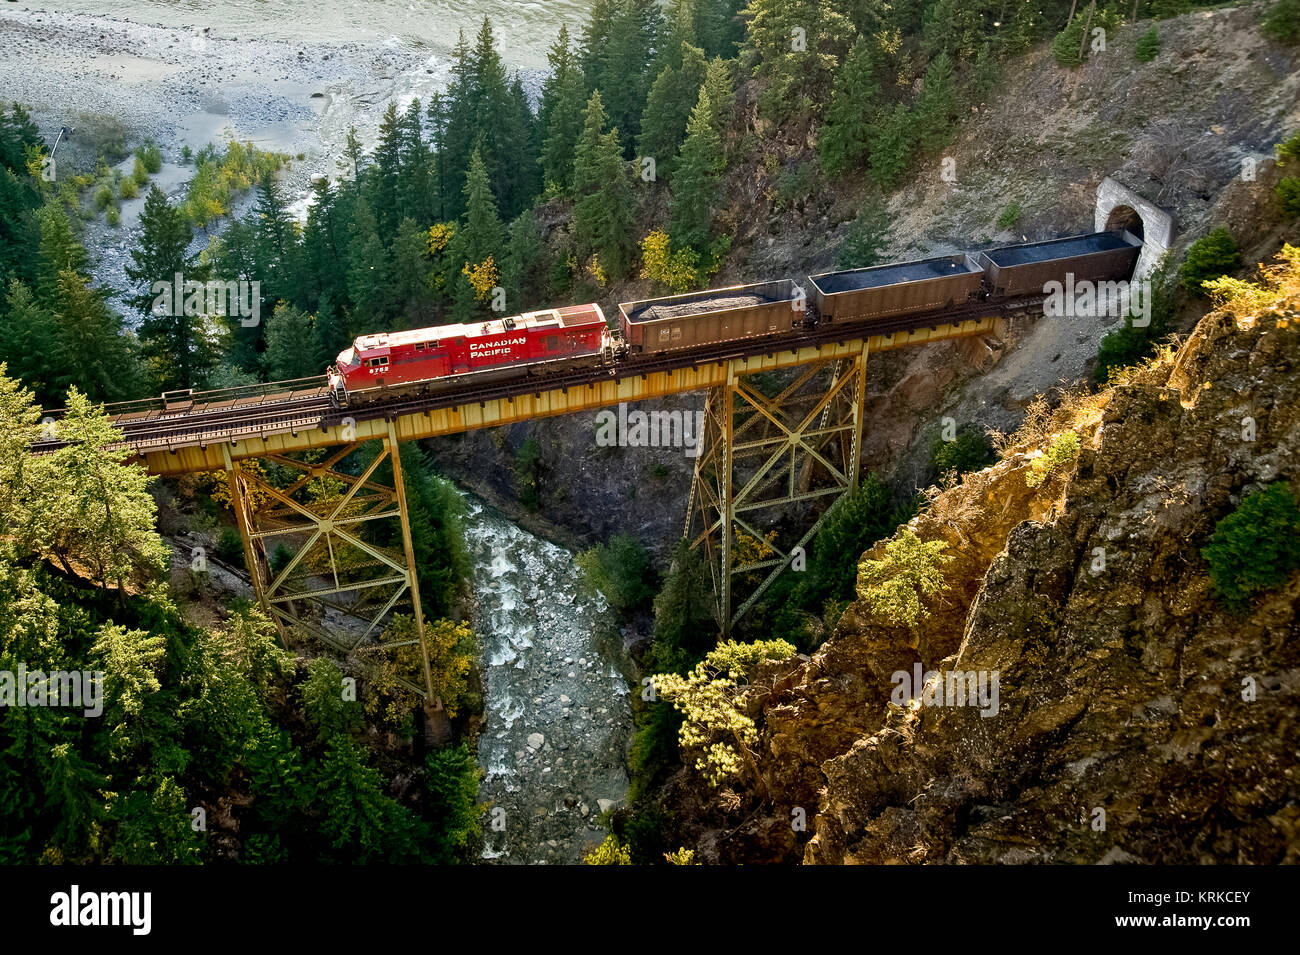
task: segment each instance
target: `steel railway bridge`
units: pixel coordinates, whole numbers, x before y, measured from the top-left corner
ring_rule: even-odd
[[[350,411],[332,409],[322,378],[110,405],[106,408],[143,465],[156,476],[218,472],[229,489],[253,589],[284,640],[295,628],[345,653],[387,653],[418,645],[423,674],[402,681],[409,690],[432,702],[432,684],[405,491],[397,462],[400,443],[701,390],[706,392],[704,432],[686,510],[686,537],[705,553],[714,581],[719,628],[725,635],[812,540],[822,518],[808,519],[791,532],[789,524],[810,510],[802,502],[837,498],[856,486],[859,477],[867,360],[871,353],[966,337],[999,335],[1006,317],[1042,306],[1039,299],[969,304],[892,320],[828,326],[790,333],[779,340],[734,342],[623,362],[614,372],[606,368],[462,388]],[[383,624],[392,611],[408,606],[415,621],[414,633],[385,643]],[[763,373],[792,368],[777,394]],[[737,553],[745,539],[764,545],[744,548],[749,563]],[[785,541],[771,536],[779,518]],[[52,440],[33,450],[58,447]]]

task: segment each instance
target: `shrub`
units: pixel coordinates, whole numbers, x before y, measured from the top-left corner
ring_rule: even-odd
[[[219,559],[234,566],[242,566],[244,554],[242,537],[237,529],[232,527],[223,527],[218,537],[214,552]]]
[[[1107,384],[1114,370],[1135,365],[1154,354],[1157,343],[1166,336],[1176,305],[1176,283],[1172,280],[1170,259],[1166,256],[1151,274],[1147,288],[1151,301],[1149,323],[1144,326],[1134,326],[1132,313],[1126,316],[1122,327],[1107,334],[1100,343],[1095,378],[1099,384]]]
[[[1292,571],[1300,567],[1300,513],[1287,482],[1279,481],[1245,496],[1235,510],[1217,523],[1208,545],[1200,552],[1210,565],[1210,576],[1215,590],[1227,605],[1235,609],[1242,609],[1254,595],[1284,581]]]
[[[1282,42],[1293,43],[1300,41],[1300,0],[1275,0],[1265,17],[1262,26],[1265,33]]]
[[[183,146],[181,154],[183,162],[188,163],[193,159],[193,151],[189,145]]]
[[[1141,62],[1149,62],[1157,56],[1160,50],[1160,41],[1157,28],[1153,26],[1139,38],[1135,46],[1135,56]]]
[[[112,201],[113,197],[111,188],[107,185],[101,185],[96,191],[94,195],[94,201],[96,206],[101,210],[107,208]]]
[[[617,838],[611,834],[597,847],[584,855],[584,865],[631,865],[630,853],[628,848],[620,844]]]
[[[999,217],[997,221],[998,227],[1004,229],[1009,228],[1017,223],[1021,217],[1022,213],[1022,207],[1018,201],[1012,201],[1006,208]]]
[[[162,160],[161,153],[157,146],[151,142],[147,142],[135,150],[136,157],[143,165],[148,174],[155,175],[161,170]]]
[[[149,180],[149,173],[142,159],[137,155],[134,161],[131,177],[135,181],[138,186],[144,186]]]
[[[885,253],[890,237],[890,221],[887,208],[879,199],[871,198],[864,202],[849,230],[839,253],[837,263],[840,269],[854,269],[874,266],[884,261]]]
[[[1242,263],[1239,251],[1233,238],[1226,228],[1218,227],[1189,247],[1182,270],[1182,284],[1189,292],[1202,296],[1206,293],[1201,284],[1208,280],[1216,279],[1241,267]]]
[[[1280,180],[1275,189],[1279,204],[1280,210],[1285,217],[1290,218],[1300,217],[1300,178],[1287,177]]]
[[[873,613],[914,629],[928,614],[920,598],[938,593],[947,587],[942,568],[954,558],[944,553],[947,543],[941,540],[922,542],[911,529],[906,529],[902,535],[886,545],[882,559],[863,559],[859,565],[857,588],[859,596]]]
[[[1067,431],[1053,439],[1047,451],[1033,460],[1026,476],[1027,487],[1036,488],[1043,484],[1052,476],[1074,460],[1081,446],[1081,440],[1077,432]]]
[[[119,187],[119,197],[122,199],[135,199],[138,195],[138,186],[134,178],[128,177],[122,180]]]
[[[278,544],[271,555],[270,564],[272,572],[278,575],[289,563],[293,557],[293,553],[285,544]]]
[[[117,209],[110,207],[106,211],[106,221],[109,226],[115,228],[120,225],[120,215]]]
[[[620,534],[611,538],[607,544],[597,546],[578,555],[577,563],[583,574],[582,583],[590,591],[599,591],[613,608],[624,612],[634,610],[653,596],[655,590],[649,585],[650,569],[650,557],[643,545],[630,535]]]
[[[945,441],[940,438],[935,441],[931,449],[931,465],[935,472],[941,476],[954,472],[961,474],[980,470],[993,462],[994,456],[990,442],[985,434],[976,430],[968,429],[958,433],[954,440]]]

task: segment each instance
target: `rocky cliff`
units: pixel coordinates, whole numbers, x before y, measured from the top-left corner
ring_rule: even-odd
[[[1107,392],[1071,400],[1029,422],[998,464],[939,496],[910,527],[922,540],[946,540],[957,559],[944,570],[950,584],[915,631],[883,625],[863,601],[850,606],[829,642],[780,678],[763,709],[762,759],[791,806],[808,806],[807,863],[1029,862],[1268,863],[1300,861],[1300,574],[1262,596],[1244,613],[1230,613],[1212,591],[1201,549],[1217,523],[1250,491],[1281,479],[1300,489],[1300,276],[1293,265],[1289,291],[1256,313],[1217,311],[1204,318],[1184,344]],[[891,704],[892,673],[921,669],[998,674],[997,714],[973,706]],[[1083,438],[1076,460],[1033,489],[1025,481],[1039,452],[1067,427]],[[772,842],[771,830],[750,821],[747,828],[780,858],[797,851],[798,836]],[[698,833],[722,860],[743,851]]]

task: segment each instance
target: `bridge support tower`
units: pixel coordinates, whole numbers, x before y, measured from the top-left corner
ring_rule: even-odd
[[[427,702],[436,704],[396,433],[391,421],[378,440],[352,440],[338,446],[298,455],[282,453],[232,460],[228,448],[222,447],[228,485],[256,598],[286,643],[299,631],[339,651],[360,656],[395,653],[392,679]],[[409,609],[414,625],[389,638],[384,625],[395,609]],[[339,468],[353,454],[362,463],[355,475]],[[274,481],[268,480],[272,469],[278,472]]]
[[[789,381],[770,372],[745,373],[732,361],[724,384],[707,390],[702,448],[696,465],[688,504],[685,535],[693,547],[702,550],[713,577],[717,622],[724,637],[754,605],[778,577],[792,567],[802,571],[806,565],[806,548],[820,527],[827,509],[818,518],[805,520],[815,500],[836,499],[855,488],[859,480],[868,343],[864,340],[859,351],[847,356],[812,362],[796,370],[796,377]]]

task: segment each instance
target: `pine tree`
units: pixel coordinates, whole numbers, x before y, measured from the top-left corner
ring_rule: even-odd
[[[405,132],[394,102],[389,102],[381,120],[372,165],[368,173],[365,193],[377,220],[377,227],[380,238],[390,242],[402,213],[399,207],[399,189],[402,170],[402,149]]]
[[[889,239],[890,223],[887,208],[877,199],[868,199],[860,209],[847,235],[838,257],[837,266],[842,269],[854,269],[870,267],[882,263]]]
[[[363,199],[357,203],[349,231],[347,284],[348,295],[359,317],[363,318],[361,332],[379,331],[389,328],[398,310],[395,270],[390,252],[378,235],[375,218],[367,201]]]
[[[193,387],[215,360],[215,354],[205,316],[186,307],[175,308],[178,296],[184,298],[184,282],[202,280],[205,276],[187,250],[193,233],[182,211],[169,205],[163,193],[155,184],[146,197],[140,220],[142,231],[138,247],[130,252],[134,264],[125,267],[126,275],[141,288],[126,300],[143,316],[138,332],[144,355],[150,360],[163,390]],[[159,297],[152,287],[154,282],[164,282],[170,291],[165,294],[166,306],[155,311],[154,305]],[[177,274],[182,276],[182,288],[175,288]]]
[[[726,166],[721,137],[712,120],[713,108],[707,86],[702,87],[699,98],[688,123],[686,139],[679,154],[672,192],[669,232],[679,244],[704,252],[710,242],[713,207],[718,204],[721,192],[721,176]]]
[[[538,122],[531,109],[520,77],[516,74],[509,87],[507,109],[500,121],[503,142],[513,144],[513,148],[503,150],[502,182],[505,190],[500,196],[502,216],[511,219],[528,206],[541,189],[539,159],[539,133]]]
[[[764,83],[759,102],[760,113],[782,124],[795,123],[807,130],[819,117],[823,104],[828,100],[834,74],[855,38],[852,22],[845,12],[847,0],[753,0],[741,14],[749,21],[741,58]]]
[[[116,401],[133,397],[138,384],[138,366],[129,340],[123,333],[121,317],[109,308],[100,292],[92,288],[88,277],[70,269],[61,271],[50,308],[55,324],[59,345],[56,353],[66,357],[66,365],[62,372],[60,386],[74,385],[93,401]]]
[[[68,270],[80,273],[86,272],[88,265],[88,256],[85,249],[75,236],[72,225],[61,203],[49,201],[35,213],[39,229],[39,238],[36,291],[39,300],[48,307],[52,304],[56,296],[61,272]]]
[[[509,227],[505,254],[502,262],[501,281],[507,295],[507,309],[511,311],[523,311],[522,303],[538,300],[544,293],[544,277],[548,249],[540,231],[536,215],[530,210],[523,213],[514,220]]]
[[[621,140],[630,150],[640,132],[641,117],[655,73],[654,67],[660,45],[662,17],[657,0],[616,0],[608,11],[608,22],[603,26],[600,41],[586,39],[587,89],[600,91],[610,127],[618,132]],[[603,4],[597,4],[592,13],[593,25]],[[592,49],[591,42],[599,42],[599,48]]]
[[[911,161],[915,143],[914,117],[906,105],[901,103],[894,106],[871,133],[869,138],[870,172],[871,177],[880,187],[888,189],[896,185]]]
[[[550,72],[543,86],[538,118],[542,141],[540,161],[544,187],[556,186],[563,192],[571,187],[575,145],[582,128],[586,95],[584,79],[570,45],[567,28],[562,26],[558,37],[548,53]]]
[[[684,139],[692,105],[698,98],[700,87],[706,78],[707,66],[703,50],[683,42],[679,48],[679,66],[666,65],[656,78],[651,88],[642,119],[642,131],[638,141],[638,152],[641,157],[653,157],[656,162],[656,178],[666,181],[671,178],[671,166]]]
[[[449,243],[447,258],[450,272],[446,277],[446,286],[451,292],[457,317],[466,318],[474,311],[476,301],[483,301],[482,293],[471,285],[467,271],[485,265],[488,259],[500,261],[504,233],[484,162],[477,148],[472,155],[465,181],[464,200],[466,209],[462,223]]]
[[[427,230],[410,218],[406,218],[401,221],[391,247],[391,253],[398,286],[396,290],[398,301],[408,327],[420,327],[429,324],[432,306],[432,288],[430,282],[430,267]]]
[[[952,60],[946,52],[941,52],[931,62],[926,72],[921,93],[918,97],[913,112],[915,123],[915,136],[917,144],[922,150],[932,150],[942,145],[946,140],[957,111],[957,93]]]
[[[255,225],[256,276],[260,279],[263,298],[273,303],[283,299],[292,301],[302,297],[301,290],[294,285],[300,280],[301,271],[298,267],[299,239],[297,222],[289,211],[279,184],[273,174],[266,174],[259,183],[258,201],[253,214]]]
[[[635,207],[629,171],[624,160],[617,130],[604,133],[605,115],[599,92],[593,92],[588,104],[582,134],[575,149],[574,177],[575,205],[573,223],[578,246],[583,254],[596,253],[607,276],[622,278],[630,268],[634,249]]]
[[[59,384],[61,370],[70,367],[68,356],[60,354],[61,344],[56,336],[52,316],[36,300],[30,289],[16,278],[11,280],[7,292],[3,319],[0,323],[0,363],[6,363],[26,386],[32,389],[39,404],[48,407],[53,406],[63,399]]]
[[[265,359],[268,380],[279,381],[297,379],[319,374],[326,361],[314,320],[310,315],[286,302],[277,306],[268,326]]]
[[[882,109],[882,90],[876,75],[872,41],[860,37],[855,43],[846,61],[836,76],[831,100],[818,144],[819,157],[823,168],[830,176],[839,175],[858,165],[865,158],[870,130],[877,121]]]

